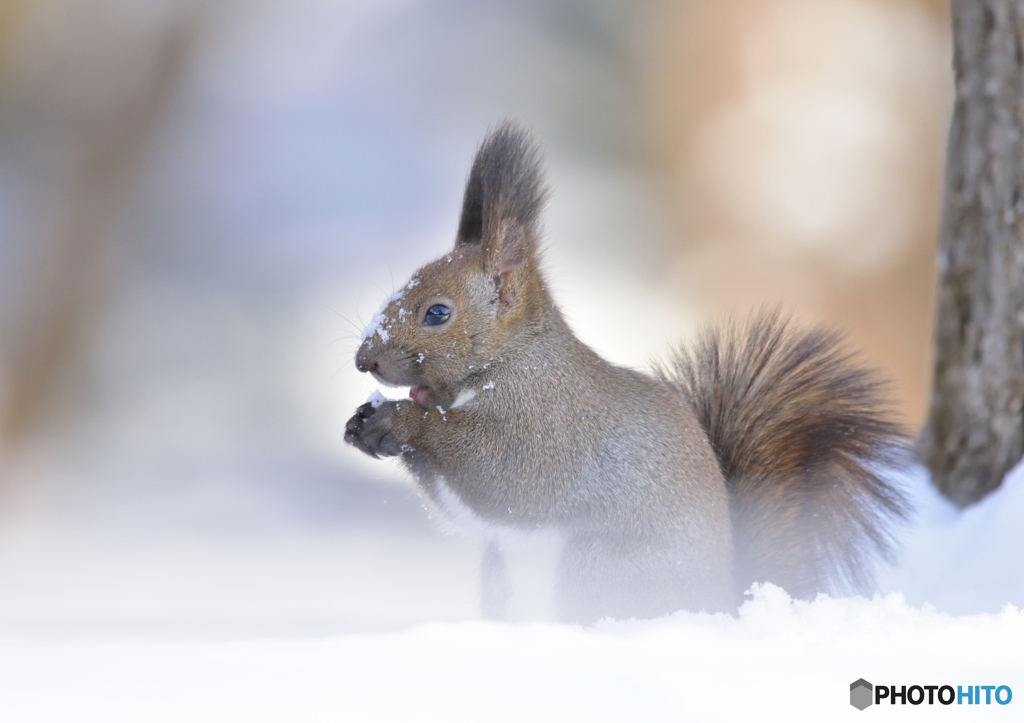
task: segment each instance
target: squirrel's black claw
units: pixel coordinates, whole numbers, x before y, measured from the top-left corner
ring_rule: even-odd
[[[382,406],[375,409],[369,402],[360,406],[347,423],[344,438],[346,442],[372,457],[377,458],[395,456],[401,452],[401,448],[396,443],[392,433],[390,415],[386,406]]]
[[[371,456],[377,456],[369,447],[365,442],[363,434],[366,423],[375,410],[370,403],[366,403],[357,408],[356,412],[349,420],[346,425],[344,437],[345,442],[355,447],[361,451]]]

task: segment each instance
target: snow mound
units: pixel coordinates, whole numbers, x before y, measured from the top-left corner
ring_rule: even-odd
[[[126,641],[29,643],[14,641],[0,646],[0,693],[7,720],[288,721],[566,721],[825,721],[859,713],[849,705],[849,684],[862,677],[877,685],[1016,685],[1011,705],[985,707],[986,719],[1011,720],[1024,690],[1024,613],[1009,605],[1001,613],[958,617],[908,605],[900,595],[793,602],[779,587],[761,586],[737,616],[679,613],[656,621],[604,622],[591,629],[555,624],[514,625],[479,621],[423,624],[405,632],[308,640],[261,640],[240,642]],[[911,706],[882,704],[869,713],[887,719],[927,712],[928,719],[965,713],[960,706]]]
[[[906,485],[916,512],[904,535],[901,558],[896,568],[884,572],[879,579],[879,589],[885,592],[902,592],[910,603],[918,606],[928,603],[947,613],[962,614],[999,611],[1008,602],[1024,608],[1024,508],[1024,461],[1009,473],[1000,487],[979,503],[962,511],[957,509],[936,491],[925,470],[919,468],[907,478]]]

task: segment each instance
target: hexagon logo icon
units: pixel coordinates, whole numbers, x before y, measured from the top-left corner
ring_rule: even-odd
[[[871,684],[862,678],[851,684],[850,689],[850,704],[859,710],[863,710],[873,704],[872,697],[873,688]]]

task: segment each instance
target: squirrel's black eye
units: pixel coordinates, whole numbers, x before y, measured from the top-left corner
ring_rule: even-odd
[[[445,323],[449,319],[451,312],[450,308],[442,304],[435,304],[429,308],[425,316],[424,321],[425,325],[440,325]]]

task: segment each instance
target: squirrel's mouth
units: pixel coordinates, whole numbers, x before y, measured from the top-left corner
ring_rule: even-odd
[[[431,397],[432,391],[427,385],[416,385],[410,388],[409,397],[422,406],[430,406],[429,404]]]

